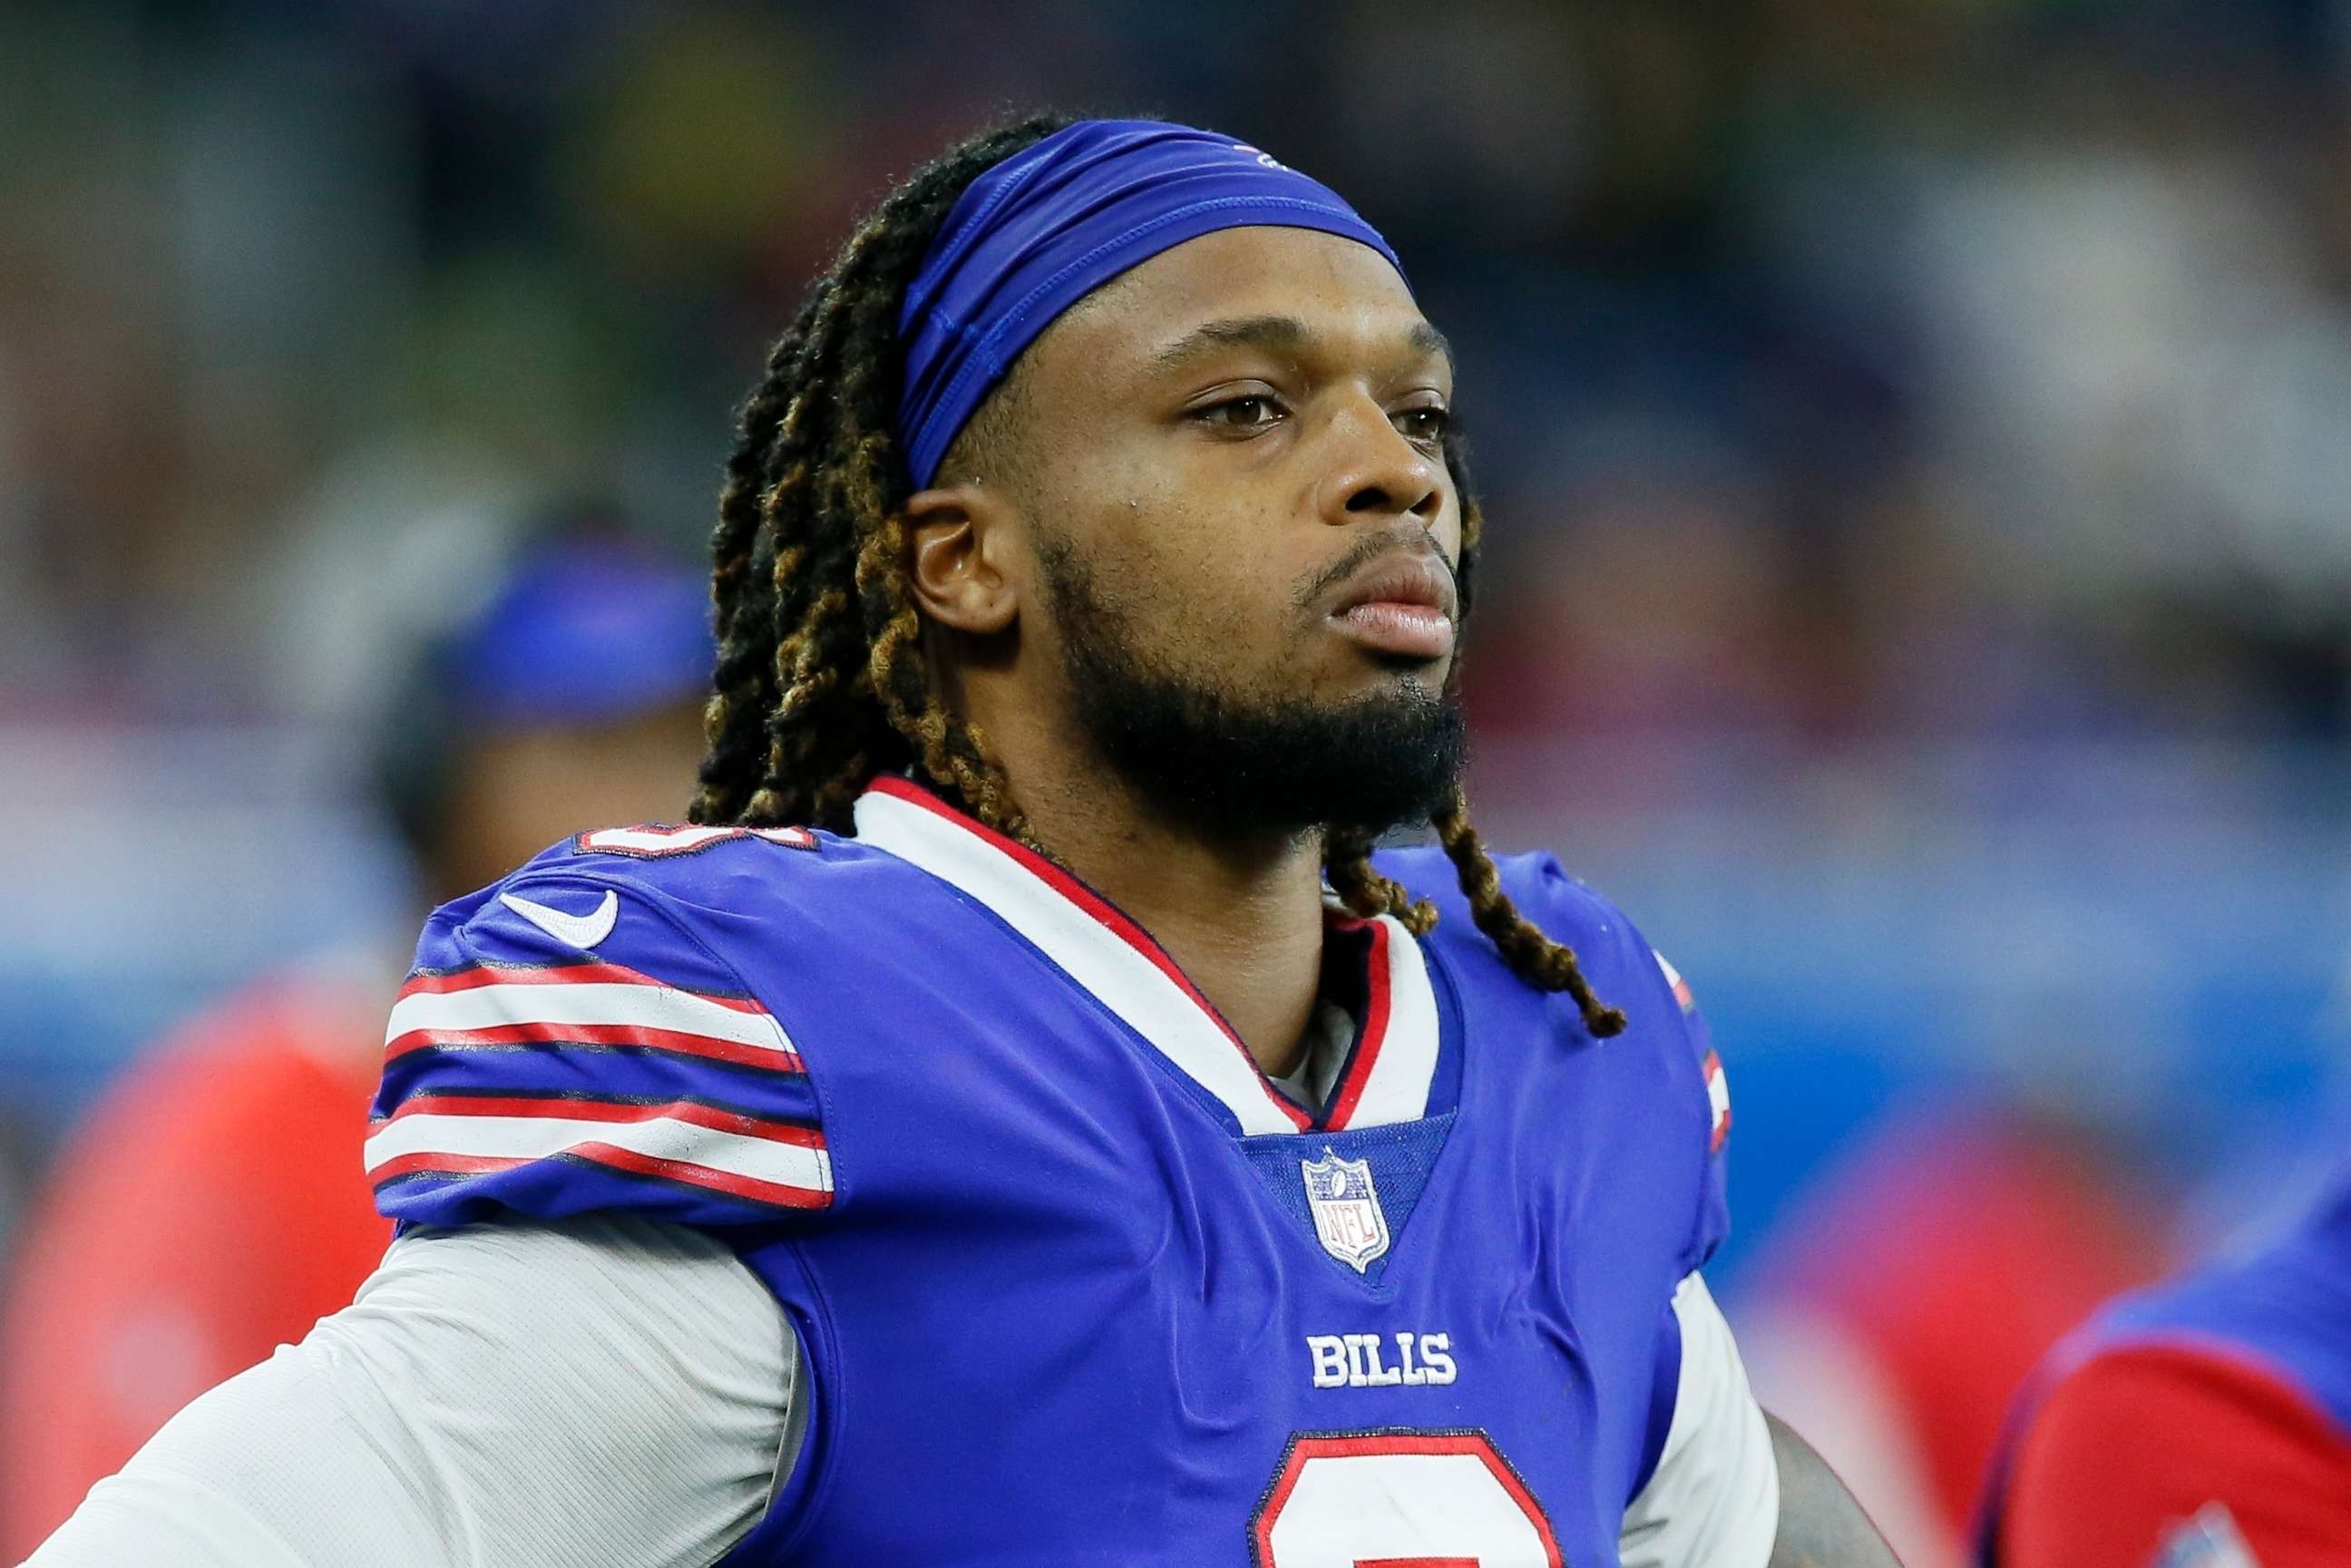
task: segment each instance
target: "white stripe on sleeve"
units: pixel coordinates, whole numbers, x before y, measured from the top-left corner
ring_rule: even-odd
[[[482,1115],[426,1113],[398,1115],[380,1124],[365,1144],[366,1166],[373,1174],[397,1160],[414,1156],[428,1163],[434,1155],[524,1161],[551,1156],[582,1144],[609,1145],[657,1160],[683,1163],[747,1180],[815,1192],[829,1192],[832,1185],[826,1150],[759,1136],[745,1136],[671,1117],[655,1115],[628,1120],[574,1120],[557,1115]]]
[[[788,1056],[794,1054],[776,1020],[765,1011],[731,1008],[718,1000],[664,986],[600,981],[566,984],[495,982],[447,991],[415,990],[402,996],[391,1011],[385,1036],[387,1046],[412,1033],[461,1033],[532,1024],[636,1029],[704,1037]]]

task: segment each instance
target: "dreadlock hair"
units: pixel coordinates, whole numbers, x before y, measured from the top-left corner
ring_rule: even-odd
[[[1035,840],[979,727],[946,709],[926,674],[907,558],[909,476],[893,432],[904,365],[897,336],[900,304],[937,230],[967,185],[986,170],[1072,122],[1074,116],[1035,116],[970,137],[909,177],[858,226],[769,352],[762,377],[740,410],[738,441],[727,462],[713,539],[715,614],[719,647],[692,821],[704,824],[810,825],[849,833],[853,800],[875,774],[911,769],[990,829],[1050,855]],[[1620,1032],[1625,1017],[1593,996],[1570,948],[1549,940],[1503,894],[1458,787],[1432,820],[1479,926],[1530,984],[1572,995],[1594,1036]],[[1326,840],[1325,872],[1340,900],[1359,918],[1392,913],[1418,936],[1434,926],[1437,912],[1373,869],[1371,834],[1334,830]],[[1466,513],[1459,586],[1465,614],[1480,521],[1458,448],[1447,452]]]

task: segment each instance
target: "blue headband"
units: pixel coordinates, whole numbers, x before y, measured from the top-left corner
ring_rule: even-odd
[[[1066,309],[1109,280],[1187,240],[1227,228],[1262,225],[1317,230],[1359,241],[1403,270],[1388,244],[1333,191],[1226,135],[1151,120],[1082,120],[990,167],[969,185],[948,214],[905,296],[898,328],[906,364],[896,427],[914,487],[928,486],[956,435],[1023,350]]]

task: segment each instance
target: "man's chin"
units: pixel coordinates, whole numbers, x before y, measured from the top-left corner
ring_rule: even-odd
[[[1385,662],[1375,665],[1360,690],[1341,702],[1385,699],[1420,704],[1438,704],[1447,699],[1446,661],[1416,660]]]
[[[1303,643],[1267,684],[1226,685],[1169,673],[1173,664],[1144,656],[1117,612],[1101,601],[1074,559],[1049,559],[1049,586],[1061,623],[1066,674],[1085,736],[1106,764],[1161,810],[1208,835],[1241,838],[1284,836],[1332,826],[1374,831],[1426,815],[1444,801],[1465,758],[1466,726],[1448,683],[1453,660],[1394,656],[1358,646]]]
[[[1368,691],[1334,702],[1287,701],[1255,703],[1163,687],[1098,693],[1089,706],[1089,728],[1106,759],[1164,810],[1207,831],[1234,836],[1282,835],[1332,826],[1373,832],[1426,817],[1444,803],[1466,755],[1466,728],[1459,707],[1415,672],[1396,672]]]

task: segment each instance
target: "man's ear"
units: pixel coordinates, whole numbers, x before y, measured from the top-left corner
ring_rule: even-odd
[[[925,489],[914,495],[905,505],[910,547],[909,570],[913,590],[921,609],[929,620],[967,634],[987,635],[1008,630],[1019,617],[1018,580],[1008,568],[1019,536],[1016,512],[1003,497],[977,485],[963,484]]]

